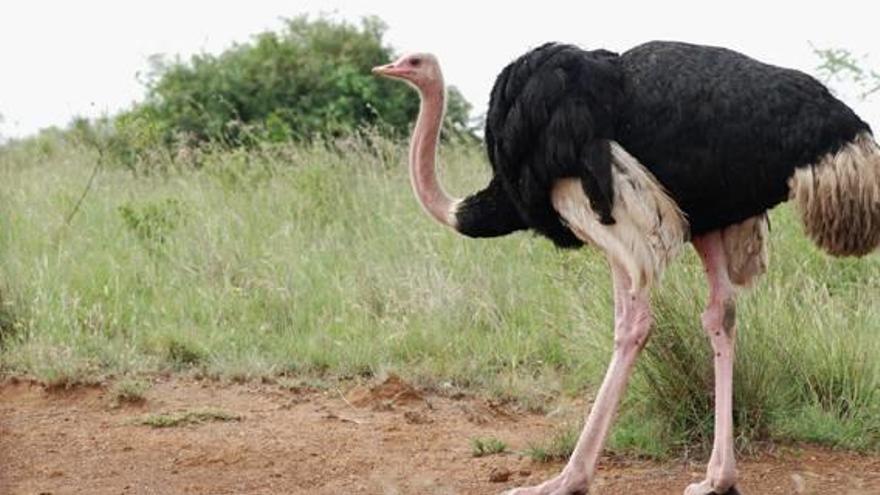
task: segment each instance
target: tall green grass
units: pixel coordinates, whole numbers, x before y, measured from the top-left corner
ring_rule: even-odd
[[[539,406],[559,394],[578,394],[596,385],[608,360],[612,322],[610,280],[603,256],[589,249],[563,252],[525,232],[495,240],[467,240],[433,224],[413,199],[406,174],[404,145],[373,137],[307,145],[270,145],[249,150],[207,150],[176,158],[160,153],[131,170],[104,162],[89,194],[69,225],[66,221],[100,156],[92,149],[55,140],[9,146],[0,150],[0,364],[5,373],[26,373],[51,382],[89,381],[111,375],[172,370],[239,379],[287,374],[344,376],[367,375],[393,370],[424,386],[464,388]],[[792,215],[784,208],[773,214],[771,273],[740,301],[736,411],[742,447],[757,439],[775,438],[818,441],[851,448],[876,449],[880,443],[880,259],[836,260],[821,255],[802,237]],[[694,255],[686,254],[655,292],[658,326],[640,364],[612,442],[615,450],[661,456],[685,446],[704,445],[711,439],[712,360],[698,320],[707,291]],[[481,149],[452,143],[440,151],[447,188],[463,195],[485,184],[489,173]]]

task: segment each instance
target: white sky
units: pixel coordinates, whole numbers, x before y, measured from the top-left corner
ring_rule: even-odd
[[[74,115],[95,116],[116,111],[143,97],[143,88],[135,75],[147,69],[147,57],[156,53],[189,55],[200,52],[217,52],[260,31],[279,28],[279,18],[323,11],[353,21],[368,13],[378,15],[390,26],[386,38],[398,51],[433,51],[440,58],[447,82],[457,85],[479,113],[484,113],[493,79],[506,63],[529,48],[550,40],[572,42],[589,49],[603,47],[619,52],[650,39],[671,39],[730,47],[770,63],[797,68],[814,74],[817,61],[809,45],[847,48],[858,54],[872,54],[869,65],[880,70],[880,2],[809,2],[736,0],[723,2],[658,0],[641,2],[618,0],[567,2],[546,0],[525,2],[489,2],[449,0],[426,2],[311,0],[257,0],[229,2],[196,0],[107,1],[93,0],[6,0],[0,12],[0,101],[0,137],[22,136],[51,125],[66,125]],[[876,128],[880,129],[880,94],[869,105],[845,94],[840,95]]]

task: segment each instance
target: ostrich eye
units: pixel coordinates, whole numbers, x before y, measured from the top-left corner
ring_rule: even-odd
[[[414,67],[416,67],[420,66],[421,62],[421,59],[417,58],[412,58],[414,59],[410,59],[410,65]]]

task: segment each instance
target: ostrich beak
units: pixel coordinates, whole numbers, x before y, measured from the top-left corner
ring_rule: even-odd
[[[408,71],[406,69],[398,67],[393,63],[391,63],[381,66],[377,66],[372,69],[372,73],[376,75],[384,77],[397,78],[403,77]]]

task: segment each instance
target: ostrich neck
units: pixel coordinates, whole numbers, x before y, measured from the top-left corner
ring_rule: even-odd
[[[412,138],[410,152],[410,178],[416,196],[426,211],[435,219],[445,225],[456,228],[455,215],[455,208],[459,200],[450,197],[443,189],[438,180],[436,170],[436,159],[440,129],[445,109],[445,95],[443,84],[420,91],[421,100],[419,114]]]

